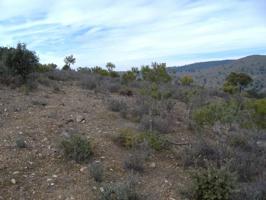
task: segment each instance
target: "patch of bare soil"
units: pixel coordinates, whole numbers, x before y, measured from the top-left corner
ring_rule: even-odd
[[[112,139],[122,128],[136,128],[137,125],[124,119],[117,113],[109,111],[104,104],[103,97],[87,90],[83,90],[74,85],[65,85],[57,92],[47,88],[41,88],[37,91],[26,95],[18,90],[12,90],[4,87],[0,89],[0,199],[67,199],[86,199],[95,200],[100,198],[100,190],[101,184],[95,182],[90,175],[87,164],[78,164],[64,159],[58,147],[60,140],[66,136],[73,134],[80,133],[92,140],[94,155],[92,160],[101,160],[105,169],[104,182],[114,182],[124,180],[129,172],[124,167],[124,160],[129,153],[129,151],[115,144]],[[139,175],[139,191],[147,195],[147,199],[162,200],[176,200],[181,199],[177,191],[180,186],[186,178],[184,171],[171,151],[155,152],[145,166],[144,173]],[[183,125],[180,121],[175,132],[168,136],[175,142],[186,142],[189,138]],[[16,141],[20,137],[26,141],[27,148],[16,148]],[[180,103],[178,113],[182,116],[183,109]]]

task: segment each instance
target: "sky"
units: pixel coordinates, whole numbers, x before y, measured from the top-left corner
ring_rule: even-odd
[[[169,66],[176,66],[200,61],[236,58],[254,54],[266,54],[266,0],[0,0],[0,46],[15,46],[19,42],[26,43],[28,48],[35,51],[39,57],[41,63],[55,63],[62,67],[64,58],[72,53],[76,59],[75,68],[80,67],[104,66],[109,61],[117,65],[116,70],[127,70],[134,66],[138,67],[153,62],[165,62]]]

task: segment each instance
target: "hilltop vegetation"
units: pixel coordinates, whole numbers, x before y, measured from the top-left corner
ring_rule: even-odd
[[[266,56],[254,55],[255,56],[250,56],[235,60],[214,61],[210,62],[197,63],[185,66],[169,68],[169,72],[175,76],[179,77],[185,75],[191,75],[197,84],[202,85],[209,87],[214,87],[218,88],[222,85],[226,78],[231,72],[244,73],[248,74],[248,75],[252,76],[253,80],[254,80],[251,86],[251,88],[260,93],[265,93],[266,84]]]
[[[254,74],[234,72],[227,74],[219,87],[213,88],[202,86],[194,74],[181,75],[177,78],[167,74],[166,63],[153,63],[121,73],[115,72],[115,64],[108,62],[105,69],[98,66],[90,68],[86,67],[73,70],[70,66],[76,61],[74,56],[65,57],[65,66],[61,71],[53,64],[40,64],[35,54],[22,45],[22,50],[18,44],[18,48],[1,48],[0,99],[0,156],[0,199],[57,199],[150,200],[180,199],[203,200],[264,200],[266,192],[266,134],[266,98],[248,91],[256,79]],[[8,64],[8,56],[17,58]],[[29,61],[31,65],[23,65]],[[234,61],[230,65],[241,61]]]

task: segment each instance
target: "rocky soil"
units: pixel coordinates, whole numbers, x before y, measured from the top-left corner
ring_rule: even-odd
[[[92,161],[97,160],[103,163],[104,169],[104,183],[114,182],[123,180],[130,174],[124,167],[124,160],[129,151],[115,144],[112,138],[122,129],[127,128],[137,129],[137,124],[121,118],[119,114],[110,111],[106,108],[104,95],[97,95],[90,91],[84,90],[73,84],[64,84],[58,92],[50,88],[40,88],[36,91],[26,95],[19,89],[12,90],[5,87],[0,87],[0,199],[18,199],[22,200],[31,199],[70,199],[84,199],[96,200],[100,198],[102,184],[94,181],[88,170],[90,164],[79,164],[65,160],[59,147],[60,140],[72,134],[80,133],[92,140],[94,155]],[[156,152],[145,164],[144,173],[138,175],[139,179],[139,189],[141,193],[146,195],[147,199],[158,200],[176,200],[181,199],[178,192],[186,178],[183,168],[175,155],[182,147],[176,146],[173,151]],[[191,134],[187,130],[179,121],[175,133],[167,135],[172,141],[181,142],[187,142]],[[15,143],[19,139],[26,140],[27,148],[18,148]],[[177,108],[181,119],[184,106],[180,104]]]

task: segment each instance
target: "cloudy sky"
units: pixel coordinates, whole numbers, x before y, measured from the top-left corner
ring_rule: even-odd
[[[30,50],[35,50],[43,63],[53,62],[59,65],[63,65],[63,59],[66,55],[73,54],[77,60],[76,67],[85,66],[103,65],[109,61],[114,62],[119,70],[150,63],[153,61],[166,62],[168,66],[207,60],[230,58],[236,58],[252,54],[266,54],[266,0],[0,0],[0,46],[15,46],[17,42],[25,42]]]

